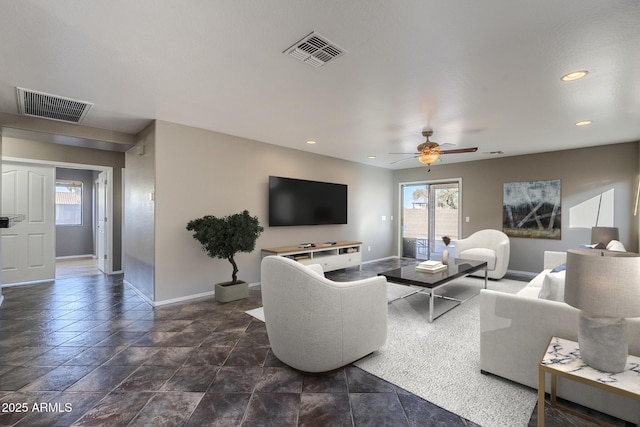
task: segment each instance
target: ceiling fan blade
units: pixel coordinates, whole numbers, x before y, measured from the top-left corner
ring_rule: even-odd
[[[478,149],[478,147],[473,147],[471,148],[467,148],[450,150],[446,150],[440,151],[440,154],[448,154],[467,153],[476,152]]]
[[[417,158],[417,156],[412,156],[414,157],[410,157],[402,159],[397,160],[390,163],[390,164],[394,164],[400,162]],[[397,153],[400,154],[409,154],[407,153]]]
[[[396,152],[391,152],[393,153],[389,153],[387,154],[392,154],[409,155],[417,155],[421,153],[413,152],[415,153],[411,153],[403,152],[404,153]]]

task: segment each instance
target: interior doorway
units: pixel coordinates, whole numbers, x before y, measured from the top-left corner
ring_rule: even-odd
[[[55,205],[56,217],[56,265],[55,278],[58,279],[100,274],[105,271],[105,247],[104,230],[106,202],[105,172],[92,169],[68,168],[56,167]]]
[[[112,184],[113,168],[94,165],[76,164],[26,159],[17,159],[4,157],[3,165],[16,162],[35,169],[44,167],[53,170],[61,168],[71,171],[87,170],[91,177],[86,184],[82,186],[82,191],[88,192],[89,196],[88,210],[78,215],[73,212],[74,207],[61,207],[66,213],[63,222],[67,221],[66,236],[62,236],[58,225],[54,223],[52,228],[55,244],[36,247],[37,240],[31,238],[29,248],[39,254],[42,260],[41,264],[55,266],[41,276],[33,277],[20,273],[20,263],[16,266],[8,265],[3,256],[3,267],[2,284],[19,284],[46,281],[58,278],[58,261],[65,261],[60,274],[68,278],[70,274],[85,275],[90,271],[103,272],[107,274],[113,273],[112,256],[112,239],[113,191]],[[75,235],[81,232],[81,225],[89,226],[89,247],[85,236],[81,242]],[[52,172],[50,194],[55,194],[56,181],[65,179],[56,177]],[[79,183],[68,180],[68,193],[77,192]],[[15,253],[5,246],[12,240],[3,234],[3,253]],[[101,179],[103,183],[99,198],[95,194],[95,181]],[[61,197],[59,201],[61,205],[65,203],[74,203],[76,196]],[[103,212],[100,233],[96,231],[98,221],[95,212]],[[76,252],[71,255],[67,252],[62,252],[58,244],[73,249],[75,244]],[[3,202],[12,196],[10,192],[5,192],[5,186],[3,181]],[[51,197],[51,210],[55,212],[57,207],[56,197]],[[18,224],[12,231],[16,234],[23,225]],[[8,269],[16,270],[14,275],[4,273]],[[15,259],[24,258],[16,253]],[[71,264],[74,259],[78,261],[75,266]]]
[[[61,259],[57,259],[55,265],[56,270],[55,275],[56,280],[86,276],[99,275],[103,273],[98,267],[98,260],[94,257],[83,257],[85,258]]]
[[[440,259],[445,245],[442,239],[445,235],[452,240],[458,239],[460,234],[461,216],[460,198],[461,192],[461,179],[453,179],[453,180],[405,183],[400,183],[400,243],[399,248],[401,257],[420,259]]]

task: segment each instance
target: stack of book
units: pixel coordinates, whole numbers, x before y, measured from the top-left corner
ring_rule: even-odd
[[[416,270],[420,271],[431,272],[439,272],[447,269],[447,265],[444,265],[442,262],[433,260],[428,260],[422,262],[416,266]]]

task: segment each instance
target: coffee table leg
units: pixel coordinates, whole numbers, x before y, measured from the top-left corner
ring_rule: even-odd
[[[429,320],[428,318],[429,323],[432,323],[433,321],[434,300],[434,289],[432,289],[429,295]]]

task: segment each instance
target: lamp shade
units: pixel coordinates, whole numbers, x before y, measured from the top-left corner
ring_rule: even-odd
[[[572,249],[567,251],[567,257],[565,285],[565,302],[574,307],[595,316],[626,318],[640,317],[640,255],[633,253],[591,249]]]
[[[611,240],[619,240],[619,231],[617,227],[592,227],[591,232],[591,243],[593,244],[602,243],[606,246]]]

